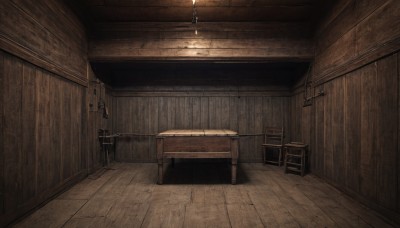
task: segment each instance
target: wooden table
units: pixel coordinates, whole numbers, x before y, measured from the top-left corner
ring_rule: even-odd
[[[230,158],[232,166],[231,175],[232,184],[236,184],[237,163],[239,152],[239,137],[237,132],[229,130],[170,130],[159,133],[156,137],[157,145],[158,173],[158,184],[163,184],[163,162],[165,158]]]

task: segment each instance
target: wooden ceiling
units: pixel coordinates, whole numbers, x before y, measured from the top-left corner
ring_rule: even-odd
[[[197,0],[196,3],[197,14],[200,22],[270,22],[307,21],[311,20],[317,7],[317,0]],[[190,22],[192,17],[193,7],[192,0],[84,0],[79,4],[84,4],[85,10],[90,13],[90,17],[95,23],[108,22]]]
[[[304,74],[304,70],[314,55],[312,39],[314,28],[321,14],[331,0],[196,0],[197,15],[199,19],[197,24],[192,24],[193,4],[191,0],[65,0],[81,17],[89,32],[89,58],[96,73],[111,84],[118,86],[127,82],[131,84],[143,84],[142,79],[156,83],[160,82],[157,75],[161,74],[170,79],[178,78],[175,83],[192,84],[187,79],[206,84],[209,80],[203,75],[211,75],[215,78],[224,78],[224,74],[233,76],[235,82],[254,84],[291,84]],[[252,73],[251,80],[244,82],[235,79],[246,72]],[[224,64],[232,61],[236,64]],[[274,68],[277,63],[280,67]]]
[[[327,5],[329,5],[335,0],[326,0],[322,1],[318,0],[196,0],[196,9],[199,25],[203,23],[210,24],[220,23],[231,24],[235,27],[248,28],[249,22],[257,25],[261,24],[282,23],[300,24],[302,27],[313,26],[318,20]],[[92,35],[99,35],[99,33],[94,33],[101,28],[133,24],[133,28],[139,26],[144,29],[148,27],[154,27],[154,24],[166,24],[169,30],[171,22],[176,23],[181,23],[178,27],[182,27],[182,23],[189,23],[192,21],[193,9],[193,0],[65,0],[65,2],[76,10],[86,24]]]

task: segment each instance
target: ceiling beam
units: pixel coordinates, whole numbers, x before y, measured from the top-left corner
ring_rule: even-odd
[[[109,61],[157,59],[167,59],[171,60],[188,59],[249,59],[280,60],[309,60],[313,58],[313,48],[310,40],[295,40],[273,39],[242,39],[238,40],[226,39],[155,39],[146,39],[140,40],[136,39],[127,39],[123,40],[116,40],[94,41],[90,42],[89,49],[89,59],[92,61]]]
[[[89,58],[93,61],[147,60],[145,59],[180,60],[184,59],[225,60],[258,60],[307,61],[313,58],[314,52],[308,24],[297,23],[199,23],[195,25],[188,23],[109,23],[97,25],[97,33],[91,40],[89,46]]]

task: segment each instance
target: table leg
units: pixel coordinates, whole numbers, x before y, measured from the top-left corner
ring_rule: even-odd
[[[163,138],[157,138],[157,151],[158,169],[158,184],[163,184],[163,150]]]
[[[163,183],[163,163],[162,159],[161,162],[159,159],[158,164],[158,184],[162,185]]]
[[[231,176],[232,179],[231,182],[234,186],[235,185],[237,181],[237,163],[239,155],[239,138],[237,137],[233,137],[235,138],[231,138],[231,152],[232,158],[231,163],[232,161]]]
[[[231,184],[234,185],[236,184],[237,178],[237,161],[233,161],[232,159],[231,176]]]

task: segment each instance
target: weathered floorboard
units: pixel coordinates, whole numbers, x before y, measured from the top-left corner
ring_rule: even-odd
[[[200,163],[185,162],[176,164],[174,175],[173,184],[167,185],[157,185],[157,164],[123,163],[114,163],[110,166],[114,169],[106,172],[96,180],[87,179],[79,183],[79,188],[74,187],[19,223],[16,227],[25,227],[29,224],[39,227],[47,226],[51,227],[63,225],[67,227],[117,227],[125,226],[142,227],[215,227],[296,227],[307,226],[330,227],[392,227],[373,212],[347,197],[316,177],[309,175],[302,177],[295,175],[284,175],[281,167],[263,165],[258,163],[240,165],[241,176],[247,177],[239,184],[234,186],[227,182],[211,182],[214,178],[208,173],[201,173],[191,176],[192,180],[187,180],[186,172],[201,168],[206,168],[213,172],[220,172],[229,167],[222,163]],[[82,189],[85,193],[77,196],[77,189]]]

